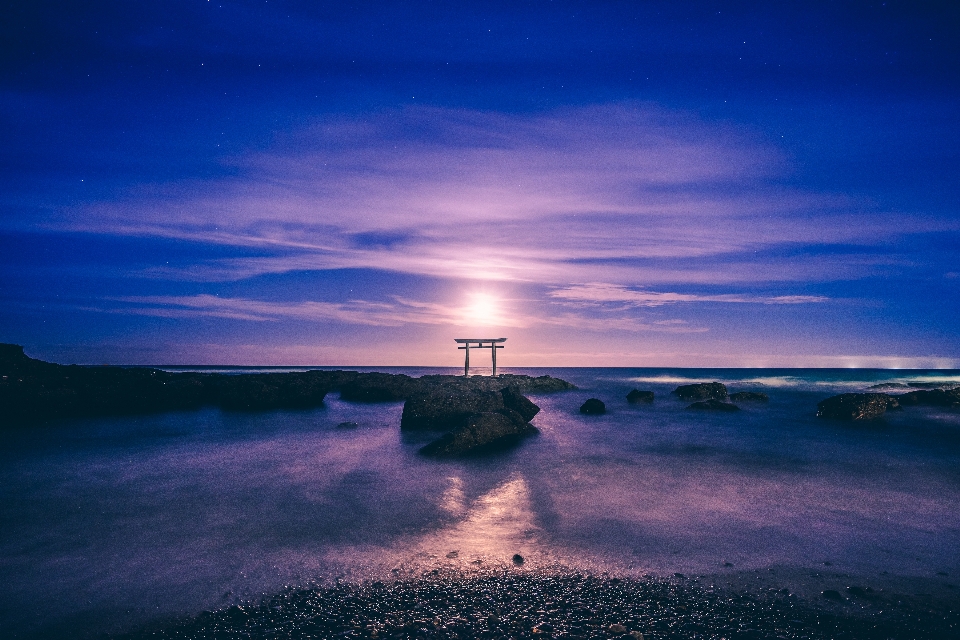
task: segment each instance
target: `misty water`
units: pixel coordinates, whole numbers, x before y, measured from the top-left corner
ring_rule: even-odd
[[[605,369],[510,369],[509,373],[549,374],[577,384],[581,390],[531,397],[542,409],[532,422],[542,432],[512,449],[489,456],[446,461],[423,458],[417,451],[430,437],[407,437],[398,430],[403,403],[359,404],[341,401],[334,392],[315,410],[236,413],[214,410],[64,422],[7,433],[0,454],[0,636],[47,637],[72,629],[76,635],[136,627],[144,623],[258,599],[288,586],[413,576],[440,566],[468,571],[506,565],[517,552],[527,559],[520,571],[545,567],[640,576],[683,574],[742,588],[785,587],[811,597],[826,585],[863,584],[950,600],[960,582],[960,411],[914,406],[862,425],[816,419],[816,402],[836,393],[864,390],[880,382],[960,382],[958,371]],[[668,395],[679,383],[722,380],[730,391],[755,390],[769,394],[769,404],[742,404],[738,414],[685,411],[686,403]],[[606,401],[608,414],[584,417],[577,409],[590,396]],[[657,393],[654,404],[630,406],[624,397],[632,387]],[[380,369],[415,375],[452,370]]]

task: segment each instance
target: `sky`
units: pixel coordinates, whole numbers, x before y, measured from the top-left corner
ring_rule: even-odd
[[[170,0],[162,3],[13,1],[0,11],[0,342],[23,344],[30,356],[63,363],[378,366],[459,366],[455,337],[509,338],[497,359],[500,366],[869,367],[960,368],[960,6],[946,2],[323,2]]]

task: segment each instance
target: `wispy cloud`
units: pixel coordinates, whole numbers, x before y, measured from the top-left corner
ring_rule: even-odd
[[[368,268],[432,276],[561,284],[589,280],[630,284],[640,271],[645,281],[673,283],[829,279],[875,273],[890,260],[888,249],[827,265],[818,257],[798,252],[782,269],[771,269],[754,253],[775,246],[882,244],[904,231],[903,216],[850,196],[801,190],[786,184],[791,170],[788,159],[758,133],[717,124],[642,103],[564,109],[538,115],[508,115],[445,109],[411,108],[352,118],[329,118],[277,138],[272,147],[223,160],[232,177],[134,186],[118,199],[55,210],[39,224],[48,228],[180,239],[252,249],[262,254],[145,270],[145,276],[216,281],[297,270]],[[960,222],[911,213],[910,233],[960,228]],[[731,268],[718,270],[713,261],[722,261]]]
[[[347,324],[374,326],[436,325],[449,327],[468,326],[471,318],[464,308],[394,296],[391,302],[376,302],[356,300],[340,303],[312,301],[282,302],[201,294],[190,296],[133,296],[109,298],[99,307],[83,307],[89,311],[171,318],[217,318],[259,322],[276,322],[290,319],[307,322],[337,322]],[[608,313],[598,317],[567,311],[539,314],[517,313],[507,309],[496,318],[496,325],[505,328],[530,328],[557,327],[595,331],[648,331],[664,333],[700,333],[709,330],[704,327],[692,327],[682,320],[657,321],[651,322],[626,314]]]
[[[241,298],[231,298],[202,294],[191,296],[135,296],[115,298],[108,300],[125,304],[104,309],[112,312],[167,317],[212,317],[264,322],[292,319],[319,322],[332,320],[349,324],[379,326],[401,326],[405,324],[448,324],[456,314],[454,310],[438,305],[414,304],[399,300],[396,304],[358,300],[341,303],[311,301],[293,302],[278,302]]]
[[[586,304],[621,303],[629,306],[644,307],[657,307],[670,304],[711,302],[730,303],[776,304],[800,304],[826,302],[828,298],[821,296],[793,295],[777,296],[756,296],[737,294],[704,295],[667,292],[657,292],[630,288],[621,285],[606,283],[588,283],[553,289],[548,293],[549,297]]]

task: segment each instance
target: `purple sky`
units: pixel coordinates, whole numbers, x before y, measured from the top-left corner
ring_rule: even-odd
[[[937,3],[561,3],[344,3],[184,1],[148,7],[121,2],[30,2],[8,8],[0,28],[0,342],[21,343],[33,357],[79,363],[397,365],[459,365],[453,337],[508,337],[503,366],[831,366],[960,367],[960,10]]]

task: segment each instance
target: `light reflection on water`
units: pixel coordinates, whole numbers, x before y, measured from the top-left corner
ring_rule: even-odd
[[[542,434],[494,457],[449,461],[426,460],[415,453],[422,442],[399,435],[400,404],[362,405],[341,402],[333,393],[324,407],[312,411],[233,414],[214,410],[72,423],[14,434],[0,452],[0,615],[5,638],[58,624],[94,631],[174,613],[194,612],[277,591],[286,584],[418,574],[429,569],[511,566],[513,553],[525,556],[524,568],[561,564],[589,571],[718,573],[727,561],[740,571],[774,566],[819,567],[825,562],[853,576],[960,574],[960,423],[956,411],[913,408],[869,425],[849,426],[814,419],[816,401],[857,384],[927,379],[927,374],[830,371],[789,376],[782,371],[578,370],[549,372],[579,384],[582,390],[533,398],[543,409],[534,420]],[[734,391],[785,378],[803,379],[804,385],[764,385],[771,403],[746,406],[735,416],[688,412],[668,392],[680,382],[723,379]],[[658,397],[652,406],[629,406],[623,396],[643,378]],[[587,397],[605,399],[608,415],[584,417],[576,410]],[[346,420],[360,424],[357,429],[337,429]]]

